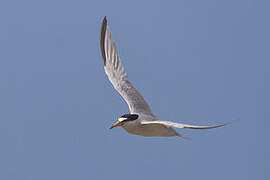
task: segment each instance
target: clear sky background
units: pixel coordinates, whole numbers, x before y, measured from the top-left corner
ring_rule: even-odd
[[[126,179],[130,180],[145,179],[161,180],[166,179],[217,179],[221,180],[234,179],[270,179],[270,144],[269,146],[270,108],[270,48],[269,2],[253,0],[229,0],[225,1],[205,0],[190,0],[168,1],[157,0],[141,1],[114,0],[109,1],[95,0],[79,0],[75,1],[57,0],[36,1],[36,0],[13,1],[1,0],[0,5],[0,180],[59,180]],[[109,129],[119,116],[129,112],[128,107],[120,96],[113,88],[105,75],[99,45],[99,37],[101,22],[106,15],[122,61],[131,81],[142,94],[160,119],[199,125],[212,125],[233,121],[232,125],[223,128],[211,130],[177,130],[193,140],[186,140],[176,137],[168,138],[147,138],[128,134],[121,128]]]

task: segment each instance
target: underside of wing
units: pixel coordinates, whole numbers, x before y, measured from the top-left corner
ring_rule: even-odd
[[[131,113],[144,113],[153,115],[150,108],[141,95],[133,86],[128,80],[128,77],[122,65],[114,42],[108,26],[106,17],[104,17],[101,29],[100,44],[102,56],[104,64],[104,68],[107,75],[110,81],[116,90],[117,90],[127,103],[129,107]]]
[[[229,124],[230,123],[219,124],[221,125],[209,126],[199,126],[184,124],[178,123],[167,121],[145,121],[141,122],[143,125],[152,124],[160,124],[164,125],[168,127],[181,128],[199,129],[210,129],[222,127]]]

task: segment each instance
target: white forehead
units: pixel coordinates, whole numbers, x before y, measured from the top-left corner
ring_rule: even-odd
[[[119,120],[117,121],[121,122],[128,119],[129,118],[121,117],[117,119]]]

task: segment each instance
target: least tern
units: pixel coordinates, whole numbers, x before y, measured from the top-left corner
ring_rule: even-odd
[[[128,77],[121,63],[120,58],[118,54],[117,49],[108,26],[106,16],[105,16],[102,23],[100,38],[100,45],[104,66],[105,71],[110,81],[114,87],[120,94],[124,99],[128,105],[131,114],[126,114],[120,117],[116,123],[110,128],[113,128],[119,126],[123,127],[127,132],[133,134],[143,136],[154,136],[165,137],[174,136],[185,137],[174,130],[173,128],[179,128],[202,129],[208,129],[222,127],[228,123],[214,126],[197,126],[166,121],[162,121],[157,118],[152,112],[149,106],[141,95],[128,80]]]

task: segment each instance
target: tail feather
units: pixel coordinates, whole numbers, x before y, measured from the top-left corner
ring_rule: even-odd
[[[181,138],[183,138],[187,140],[191,140],[191,138],[186,136],[180,135],[182,134],[177,133],[177,136]]]

